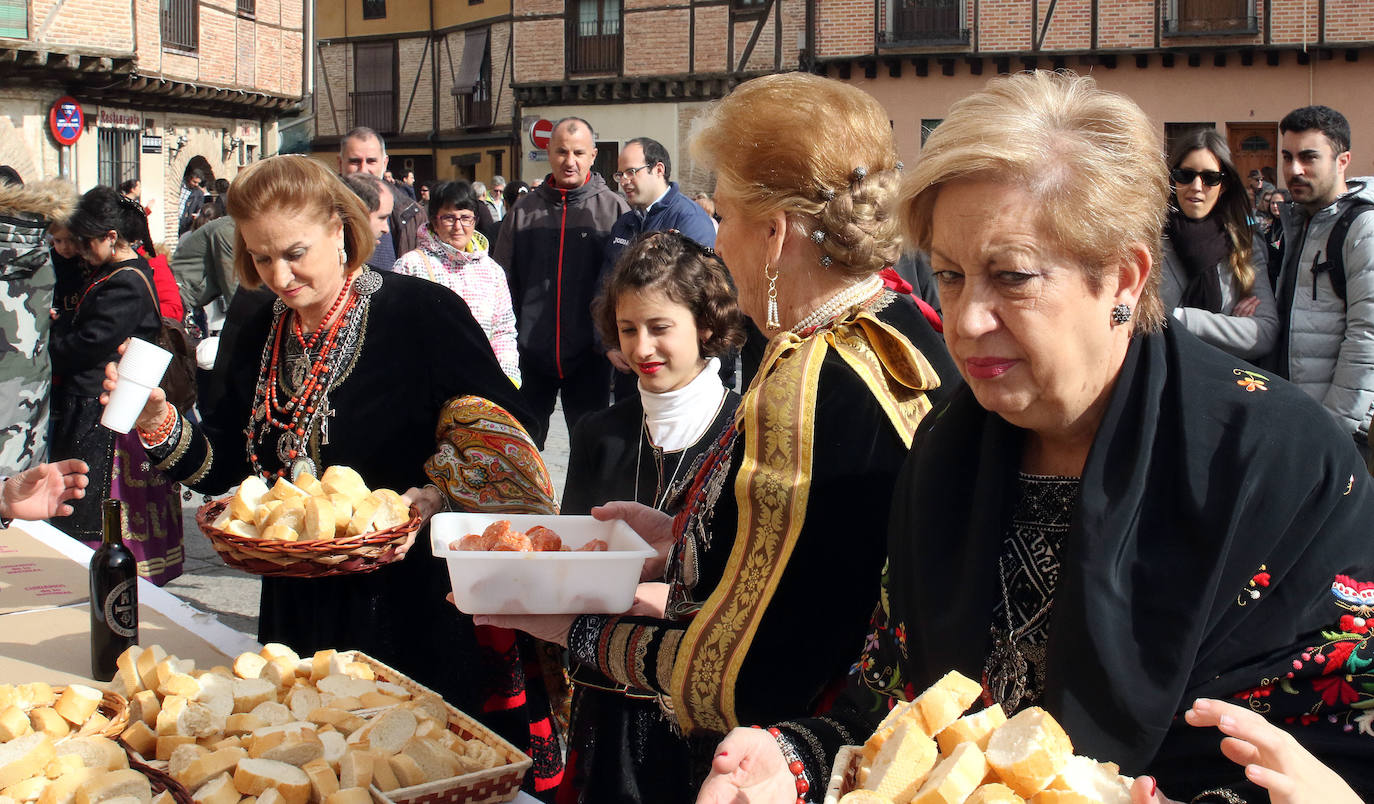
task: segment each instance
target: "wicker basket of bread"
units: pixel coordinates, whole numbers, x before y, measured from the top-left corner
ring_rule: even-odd
[[[283,645],[269,644],[257,653],[241,653],[230,666],[201,669],[156,647],[130,649],[120,657],[113,687],[129,695],[129,724],[121,738],[136,756],[163,770],[199,804],[238,804],[243,797],[256,797],[258,804],[360,804],[389,800],[401,803],[485,804],[513,799],[531,763],[529,757],[407,676],[361,653],[325,650],[303,659]]]
[[[60,804],[79,800],[93,804],[121,795],[131,795],[143,802],[150,802],[153,794],[162,789],[132,766],[124,750],[112,738],[124,730],[128,715],[126,700],[117,694],[78,684],[63,687],[39,682],[16,685],[0,684],[0,800]],[[191,804],[189,795],[177,804]],[[174,804],[164,800],[158,804]]]
[[[826,804],[1044,804],[1129,804],[1132,779],[1120,775],[1117,765],[1075,755],[1068,736],[1050,714],[1038,707],[1027,707],[1008,720],[998,704],[965,714],[982,693],[980,684],[952,671],[914,700],[897,704],[863,746],[845,746],[836,757],[825,800]]]
[[[318,577],[371,572],[400,558],[400,548],[420,526],[419,511],[391,489],[370,490],[356,471],[342,465],[326,468],[319,480],[309,474],[300,474],[293,482],[280,477],[270,489],[259,477],[247,477],[232,497],[206,504],[197,511],[197,523],[226,564],[256,575],[283,577]]]

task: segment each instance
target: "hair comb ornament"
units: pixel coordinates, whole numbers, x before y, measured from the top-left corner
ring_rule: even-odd
[[[851,175],[851,184],[855,184],[860,182],[867,176],[868,172],[866,166],[857,166],[853,171]]]

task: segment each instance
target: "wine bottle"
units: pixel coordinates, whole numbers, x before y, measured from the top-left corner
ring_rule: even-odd
[[[91,677],[99,681],[110,681],[116,673],[118,656],[138,641],[138,609],[136,559],[122,541],[122,503],[118,500],[108,499],[103,502],[103,538],[101,546],[94,552],[90,565]]]

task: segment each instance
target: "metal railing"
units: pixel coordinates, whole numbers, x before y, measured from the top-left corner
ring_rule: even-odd
[[[163,47],[192,51],[198,50],[198,0],[161,0],[161,34]]]
[[[1166,17],[1162,19],[1162,34],[1167,35],[1183,36],[1194,35],[1239,34],[1253,34],[1259,32],[1258,19],[1256,15],[1224,16],[1182,16],[1176,17]]]
[[[475,93],[462,95],[458,97],[460,119],[460,126],[467,128],[484,128],[492,126],[492,103],[490,97],[489,90],[484,90],[484,98]]]
[[[582,22],[570,21],[568,28],[567,45],[568,69],[570,73],[596,73],[619,72],[621,68],[622,50],[622,38],[619,18]]]
[[[964,27],[965,17],[962,0],[889,0],[893,5],[889,26],[878,34],[879,44],[893,45],[902,44],[928,44],[969,43],[969,30]]]
[[[366,126],[382,134],[393,134],[396,130],[396,96],[394,91],[353,92],[349,93],[352,120],[350,127]]]
[[[237,11],[239,15],[251,17],[255,16],[256,6],[256,0],[237,0]]]

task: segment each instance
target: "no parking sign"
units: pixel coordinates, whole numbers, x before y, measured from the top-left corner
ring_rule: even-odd
[[[79,103],[74,99],[68,96],[63,96],[56,100],[50,110],[49,119],[50,130],[54,137],[61,145],[68,146],[73,145],[79,138],[84,128],[84,113]]]

